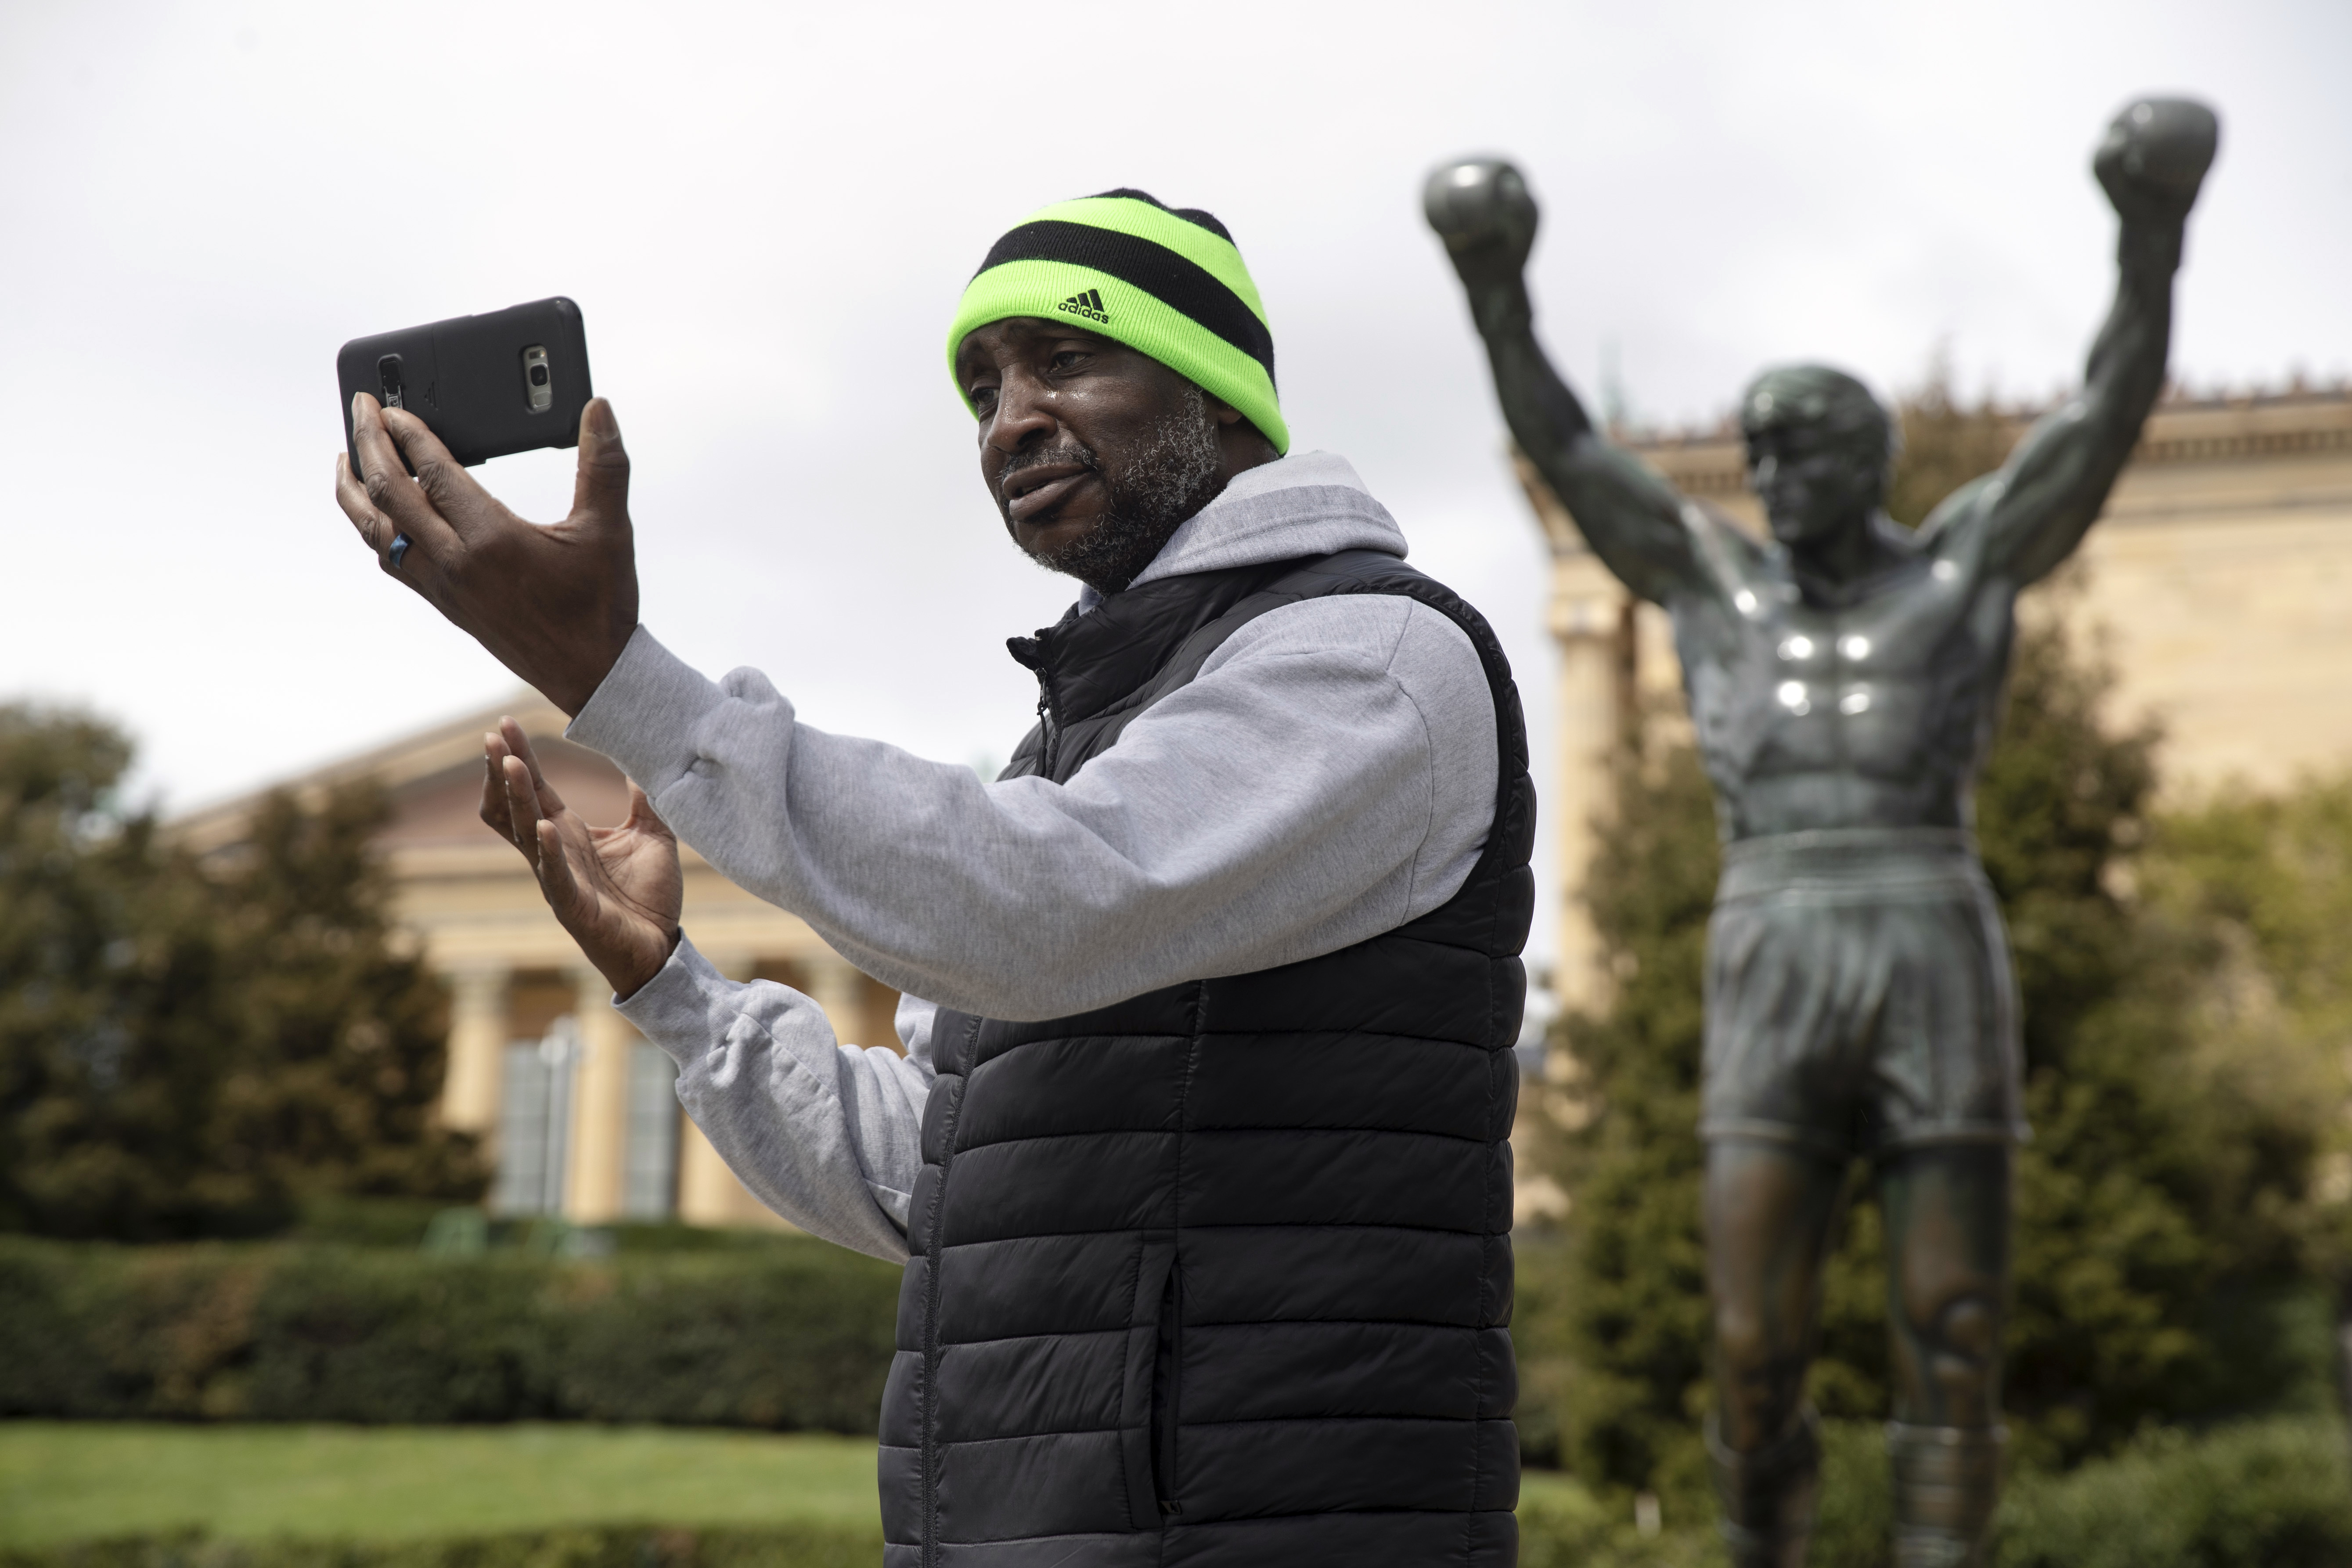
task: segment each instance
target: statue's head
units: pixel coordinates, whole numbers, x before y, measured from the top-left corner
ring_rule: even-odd
[[[1883,503],[1900,437],[1886,410],[1862,382],[1843,372],[1822,365],[1801,364],[1768,369],[1742,395],[1738,416],[1748,448],[1749,482],[1764,506],[1776,539],[1793,549],[1817,543],[1848,529],[1864,526]]]

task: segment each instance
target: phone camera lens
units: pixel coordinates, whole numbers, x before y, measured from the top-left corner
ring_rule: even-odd
[[[545,345],[531,344],[522,347],[520,363],[524,374],[524,393],[528,409],[534,415],[550,412],[553,405],[551,368]]]

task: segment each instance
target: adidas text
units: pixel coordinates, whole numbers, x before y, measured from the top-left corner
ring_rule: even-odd
[[[1067,298],[1059,304],[1057,310],[1107,324],[1110,319],[1104,310],[1098,289],[1089,289]]]

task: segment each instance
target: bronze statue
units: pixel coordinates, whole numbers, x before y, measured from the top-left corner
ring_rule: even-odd
[[[2017,999],[2001,921],[1971,839],[1973,782],[1992,734],[2011,647],[2016,595],[2062,563],[2097,516],[2162,386],[2184,224],[2218,142],[2215,116],[2191,100],[2147,100],[2123,110],[2096,151],[2093,168],[2121,219],[2117,292],[2077,395],[2033,426],[2001,469],[1958,489],[1914,532],[1881,510],[1898,437],[1888,413],[1854,377],[1815,364],[1768,370],[1743,395],[1738,414],[1772,540],[1761,542],[1691,501],[1604,438],[1537,342],[1524,273],[1538,214],[1520,173],[1495,159],[1441,167],[1426,185],[1425,210],[1463,280],[1511,432],[1610,570],[1671,616],[1699,748],[1717,796],[1725,866],[1710,930],[1704,1058],[1705,1215],[1717,1396],[1706,1437],[1732,1560],[1744,1568],[1793,1568],[1803,1562],[1818,1481],[1818,1437],[1801,1391],[1816,1333],[1820,1276],[1847,1161],[1871,1157],[1886,1225],[1895,1395],[1889,1439],[1902,1568],[1976,1563],[1998,1494],[2001,1338],[2008,1297],[2011,1149],[2022,1135]]]

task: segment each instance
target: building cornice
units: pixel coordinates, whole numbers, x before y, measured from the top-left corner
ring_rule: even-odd
[[[2156,470],[2290,458],[2352,455],[2352,390],[2337,389],[2221,399],[2168,401],[2151,415],[2126,466],[2125,479]],[[1711,431],[1622,434],[1618,444],[1642,458],[1681,493],[1700,501],[1747,500],[1746,451],[1736,428],[1727,424]],[[1567,511],[1515,449],[1515,464],[1554,554],[1582,553],[1584,547]],[[2334,490],[2320,498],[2284,491],[2241,503],[2247,510],[2337,503],[2341,497]],[[2124,502],[2110,510],[2117,520],[2157,519],[2179,510],[2210,511],[2210,501],[2185,508]],[[2010,409],[1999,414],[2020,438],[2044,409]]]
[[[537,692],[525,688],[501,704],[467,713],[273,784],[195,809],[167,823],[164,830],[173,840],[198,854],[208,854],[240,843],[254,812],[270,795],[288,794],[305,807],[314,807],[337,786],[369,779],[391,791],[460,766],[479,763],[484,733],[496,729],[502,718],[512,716],[531,738],[561,737],[569,721],[567,716]]]

